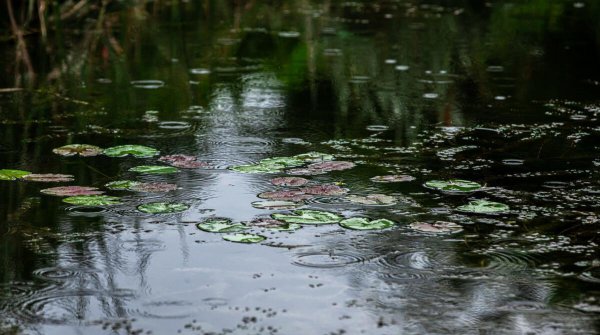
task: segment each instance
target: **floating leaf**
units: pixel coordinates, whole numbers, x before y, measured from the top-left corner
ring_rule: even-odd
[[[310,164],[307,168],[313,170],[318,170],[327,172],[332,171],[338,171],[350,169],[354,167],[356,165],[352,162],[346,161],[330,161],[326,162],[323,162]]]
[[[106,187],[113,190],[128,190],[133,186],[139,184],[140,182],[128,180],[118,180],[120,181],[116,181],[110,182],[104,185]]]
[[[379,230],[388,228],[394,226],[394,222],[386,219],[381,219],[371,220],[364,218],[355,217],[353,218],[345,219],[339,222],[339,225],[343,227],[348,229],[359,230]]]
[[[452,179],[448,180],[435,180],[427,181],[424,185],[425,187],[442,191],[452,193],[473,192],[478,190],[482,188],[482,185],[478,183],[472,181],[456,179]]]
[[[260,165],[273,166],[281,166],[285,168],[290,167],[294,167],[303,165],[305,162],[304,160],[292,157],[275,157],[271,158],[268,158],[264,159],[259,162]]]
[[[291,231],[296,230],[301,228],[301,225],[294,223],[289,223],[269,218],[259,218],[245,223],[247,226],[277,230],[282,231]]]
[[[451,222],[439,221],[435,221],[434,223],[420,222],[415,222],[410,224],[409,227],[413,229],[421,232],[432,233],[454,233],[459,232],[463,230],[461,226],[455,223]]]
[[[133,191],[140,192],[147,192],[151,193],[166,192],[172,191],[178,189],[177,185],[168,183],[157,182],[155,183],[137,183],[130,185],[128,189]]]
[[[129,169],[129,172],[130,171],[147,174],[165,174],[176,173],[180,171],[176,168],[168,166],[147,166],[143,165],[141,166],[137,166]]]
[[[309,180],[304,178],[298,177],[280,177],[272,179],[270,181],[273,185],[280,186],[293,186],[291,187],[301,186],[305,185]]]
[[[284,190],[282,191],[276,191],[264,192],[258,195],[258,197],[265,199],[277,200],[286,201],[292,201],[296,202],[308,199],[313,196],[306,194],[302,191],[298,190]]]
[[[53,149],[53,153],[63,156],[74,156],[78,155],[83,157],[87,157],[96,156],[102,153],[103,149],[99,147],[93,145],[83,144],[70,144],[72,145],[67,145],[57,148]]]
[[[281,210],[286,209],[293,209],[299,207],[303,205],[303,203],[294,202],[290,201],[255,201],[257,202],[252,202],[251,205],[256,208],[263,209],[277,209]]]
[[[152,202],[151,203],[143,204],[138,206],[137,209],[142,212],[152,214],[176,213],[184,211],[188,209],[189,205],[181,203]]]
[[[118,197],[102,195],[92,195],[88,196],[74,196],[63,199],[63,202],[75,205],[90,206],[100,206],[113,205],[120,204],[120,198]]]
[[[261,235],[253,234],[239,233],[237,234],[225,235],[224,234],[222,238],[227,241],[239,243],[257,243],[266,240],[266,237],[265,237]]]
[[[293,169],[290,169],[285,172],[292,175],[308,175],[306,176],[313,175],[319,175],[327,173],[326,171],[306,168],[297,168]]]
[[[159,158],[159,161],[165,162],[171,165],[176,167],[188,169],[201,168],[206,168],[213,167],[211,163],[198,161],[195,156],[184,155],[178,154],[174,155],[163,156]]]
[[[248,229],[245,225],[238,223],[233,223],[230,219],[226,218],[210,218],[196,225],[198,229],[208,232],[217,233],[226,233],[242,231]]]
[[[195,161],[198,159],[194,156],[178,154],[174,155],[170,155],[162,156],[157,160],[168,163],[180,162]]]
[[[467,212],[481,214],[494,214],[501,213],[509,211],[509,206],[501,203],[484,200],[477,200],[469,202],[467,205],[459,206],[456,210]]]
[[[334,160],[334,156],[333,155],[317,152],[310,152],[306,153],[293,156],[295,158],[300,159],[306,162],[316,162],[329,161]]]
[[[158,155],[159,151],[153,148],[145,146],[137,145],[120,145],[122,146],[117,146],[105,149],[103,153],[108,156],[113,157],[124,157],[129,155],[133,156],[137,158],[143,158],[152,157]]]
[[[279,166],[272,165],[250,164],[246,165],[240,165],[229,167],[230,170],[242,173],[275,173],[280,172],[285,166],[277,165]]]
[[[179,162],[173,162],[169,164],[175,167],[187,169],[208,168],[214,168],[213,164],[212,164],[208,162],[200,161],[183,161]]]
[[[337,214],[323,211],[311,210],[296,210],[291,214],[287,214],[275,213],[271,215],[273,219],[289,223],[308,224],[316,225],[337,223],[344,218]]]
[[[403,182],[407,182],[415,180],[416,179],[412,176],[408,175],[384,175],[380,176],[377,176],[370,178],[371,181],[379,183],[388,183]]]
[[[328,195],[328,196],[344,194],[348,192],[348,189],[340,187],[336,185],[332,184],[326,184],[322,185],[317,185],[300,189],[298,190],[304,193],[314,195]]]
[[[31,174],[31,172],[21,170],[1,169],[0,172],[0,180],[16,180],[17,178],[21,178],[27,175]]]
[[[70,182],[74,180],[74,176],[72,175],[60,174],[29,174],[24,176],[21,178],[28,181],[39,182]]]
[[[354,195],[350,195],[346,197],[347,200],[353,203],[361,204],[366,205],[393,205],[397,203],[397,199],[395,197],[383,194],[371,194],[364,196]]]
[[[94,187],[72,186],[65,186],[63,187],[56,187],[44,189],[39,192],[49,195],[60,196],[78,196],[95,195],[99,195],[105,192],[101,191]]]

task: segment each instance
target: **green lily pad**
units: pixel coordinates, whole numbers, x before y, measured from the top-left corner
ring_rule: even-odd
[[[267,166],[282,166],[286,168],[289,167],[296,167],[305,164],[304,160],[292,157],[272,157],[274,158],[270,158],[262,159],[259,163],[260,165]]]
[[[230,219],[224,218],[210,218],[196,225],[198,229],[208,232],[217,233],[228,233],[242,231],[248,229],[248,227],[242,224],[238,223],[233,223]]]
[[[509,206],[501,203],[484,200],[477,200],[469,202],[467,205],[459,206],[457,210],[465,212],[481,214],[495,214],[507,212],[510,210]]]
[[[278,209],[276,210],[290,209],[297,208],[303,205],[303,203],[288,201],[278,201],[274,200],[276,201],[256,201],[251,203],[251,204],[254,208],[263,209]]]
[[[346,197],[347,200],[353,203],[367,205],[393,205],[397,203],[397,199],[395,197],[383,194],[370,194],[365,196],[355,195],[350,195]]]
[[[141,166],[137,166],[129,169],[129,172],[130,171],[147,174],[165,174],[176,173],[180,171],[176,168],[168,166],[149,166],[143,165]]]
[[[302,226],[298,224],[294,223],[290,223],[284,222],[270,218],[259,218],[249,222],[245,222],[245,225],[250,227],[263,228],[280,231],[293,231],[302,228]]]
[[[222,238],[227,241],[239,243],[257,243],[266,240],[266,237],[262,236],[263,235],[251,234],[243,233],[239,233],[237,234],[225,235],[224,234]]]
[[[252,164],[248,164],[246,165],[240,165],[229,167],[230,170],[242,173],[275,173],[280,172],[286,167],[282,165],[272,165]]]
[[[456,193],[473,192],[478,190],[482,188],[481,184],[472,181],[457,179],[452,179],[448,180],[435,180],[427,181],[424,185],[425,187],[438,190],[445,192]]]
[[[145,213],[154,214],[175,213],[184,211],[188,209],[189,205],[181,203],[152,202],[137,206],[138,210]]]
[[[140,182],[129,180],[120,180],[116,181],[110,182],[104,185],[106,187],[112,190],[128,190],[133,186],[134,186],[140,183]]]
[[[102,153],[103,149],[99,147],[93,145],[83,144],[72,144],[68,145],[53,149],[53,153],[63,156],[74,156],[78,155],[83,157],[87,157],[96,156]]]
[[[331,161],[335,159],[333,155],[324,153],[316,152],[310,152],[306,153],[293,156],[295,158],[300,159],[306,162],[316,162]]]
[[[0,180],[15,180],[24,176],[31,174],[31,172],[21,170],[1,169],[0,172]]]
[[[137,145],[122,145],[108,148],[104,150],[104,154],[110,157],[124,157],[129,155],[133,156],[137,158],[143,158],[152,157],[158,155],[159,151],[153,148],[145,146]]]
[[[386,219],[381,219],[371,220],[364,218],[354,217],[356,218],[351,218],[340,221],[339,225],[343,227],[348,229],[359,230],[379,230],[389,228],[394,226],[394,222]]]
[[[289,223],[308,224],[315,225],[330,224],[337,223],[343,219],[343,217],[337,214],[323,211],[311,210],[296,210],[292,212],[295,214],[289,214],[275,213],[271,215],[273,219]]]
[[[100,206],[113,205],[120,204],[120,198],[118,197],[102,195],[92,195],[88,196],[74,196],[63,199],[63,202],[75,205],[90,206]]]

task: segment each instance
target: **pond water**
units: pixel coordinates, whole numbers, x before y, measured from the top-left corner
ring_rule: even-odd
[[[287,1],[199,1],[109,2],[105,9],[93,8],[63,20],[49,20],[45,38],[32,26],[24,37],[31,64],[24,59],[22,45],[5,38],[0,47],[3,74],[0,81],[0,168],[43,174],[65,174],[73,177],[25,176],[0,182],[0,334],[594,334],[600,330],[600,182],[600,4],[593,1],[428,1],[360,1],[350,2],[293,0]],[[84,191],[116,197],[105,204],[39,192],[57,186],[95,187]],[[62,156],[52,150],[70,144],[88,144],[105,149],[123,145],[140,145],[156,149],[88,150],[89,156]],[[254,243],[236,243],[223,238],[249,240],[241,233],[259,234]],[[122,180],[134,181],[110,187],[105,184]],[[83,190],[69,188],[70,196]]]

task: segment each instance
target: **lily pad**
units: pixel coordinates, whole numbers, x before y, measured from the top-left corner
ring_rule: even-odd
[[[412,176],[408,175],[384,175],[380,176],[377,176],[370,178],[371,181],[379,183],[390,183],[403,182],[407,182],[415,180],[416,178]]]
[[[293,156],[295,158],[300,159],[306,162],[315,162],[330,161],[335,159],[334,156],[329,154],[317,152],[310,152],[306,153]]]
[[[510,210],[509,206],[501,203],[484,200],[477,200],[469,202],[467,205],[459,206],[457,210],[465,212],[481,214],[495,214],[507,212]]]
[[[151,203],[143,204],[138,206],[137,209],[142,212],[152,214],[156,214],[173,213],[182,212],[188,209],[189,205],[181,203],[152,202]]]
[[[287,209],[293,209],[299,207],[303,205],[303,203],[288,201],[257,201],[251,203],[252,206],[259,209],[276,209],[280,210]]]
[[[258,197],[265,199],[277,200],[284,201],[291,201],[296,202],[308,199],[313,196],[307,194],[302,191],[298,190],[283,190],[281,191],[274,191],[259,193]]]
[[[245,223],[247,226],[259,228],[263,228],[281,231],[291,231],[300,229],[302,226],[298,224],[294,223],[289,223],[269,218],[259,218]]]
[[[164,162],[169,163],[180,162],[195,161],[198,159],[194,156],[179,154],[174,154],[176,155],[170,155],[162,156],[157,160]]]
[[[72,144],[68,145],[53,149],[53,153],[63,156],[74,156],[78,155],[83,157],[87,157],[96,156],[102,153],[103,149],[99,147],[93,145],[83,144]]]
[[[128,190],[132,187],[140,183],[140,182],[128,180],[120,180],[116,181],[110,182],[104,185],[106,187],[112,190]]]
[[[350,195],[346,197],[347,200],[353,203],[367,205],[393,205],[397,203],[397,199],[395,197],[383,194],[371,194],[364,196],[354,195]]]
[[[188,169],[201,168],[205,168],[214,167],[208,162],[197,161],[197,158],[194,156],[184,155],[178,154],[176,155],[170,155],[159,157],[159,161],[165,162],[175,167],[183,168]]]
[[[291,175],[303,175],[307,176],[314,175],[320,175],[325,174],[328,172],[326,171],[313,169],[305,168],[296,168],[287,170],[285,172]]]
[[[56,187],[44,189],[39,192],[49,195],[60,196],[79,196],[100,195],[105,192],[99,190],[94,187],[72,186],[66,186],[62,187]]]
[[[178,188],[176,184],[165,183],[159,182],[154,183],[137,183],[130,185],[128,189],[132,191],[141,192],[156,193],[163,192],[167,192],[175,190]]]
[[[457,179],[452,179],[448,180],[435,180],[427,181],[424,185],[425,187],[438,190],[445,192],[456,193],[473,192],[478,190],[482,188],[481,184],[472,181]]]
[[[454,233],[459,232],[463,230],[461,226],[455,223],[451,222],[440,221],[436,221],[432,223],[422,222],[415,222],[410,224],[409,227],[413,229],[421,232],[430,233]]]
[[[310,164],[307,168],[313,170],[318,170],[327,172],[332,171],[338,171],[350,169],[354,167],[356,165],[352,162],[346,161],[329,161],[325,162],[322,162]]]
[[[75,205],[90,206],[100,206],[113,205],[120,204],[120,198],[118,197],[102,195],[91,195],[87,196],[74,196],[63,199],[63,202]]]
[[[253,234],[239,233],[237,234],[225,235],[224,234],[222,238],[227,241],[239,243],[257,243],[266,240],[266,237],[265,237],[261,235]]]
[[[60,174],[29,174],[24,176],[21,178],[28,181],[39,182],[70,182],[74,180],[74,176],[72,175]]]
[[[354,217],[356,218],[351,218],[340,221],[339,224],[341,226],[348,229],[359,230],[379,230],[388,228],[394,226],[394,222],[386,219],[382,219],[370,220],[366,218]]]
[[[242,224],[238,223],[233,223],[230,219],[226,218],[210,218],[196,225],[198,229],[208,232],[217,233],[228,233],[242,231],[248,229],[248,227]]]
[[[125,157],[129,155],[133,156],[137,158],[143,158],[152,157],[158,155],[159,151],[153,148],[145,146],[139,145],[122,145],[108,148],[104,150],[104,154],[110,157]]]
[[[278,165],[272,165],[252,164],[245,165],[241,165],[233,166],[229,167],[230,170],[242,173],[274,173],[281,172],[284,166]]]
[[[290,167],[294,167],[303,165],[305,162],[304,160],[292,157],[272,157],[274,158],[270,158],[262,159],[259,163],[260,165],[275,166],[281,166],[285,168]]]
[[[330,224],[337,223],[343,219],[343,217],[337,214],[323,211],[311,210],[296,210],[291,214],[287,214],[275,213],[271,215],[273,219],[289,223],[308,224],[315,225]]]
[[[298,177],[279,177],[277,178],[271,179],[270,181],[273,185],[280,186],[290,186],[294,187],[298,186],[302,186],[308,183],[309,180],[304,178]]]
[[[328,195],[326,196],[339,195],[344,194],[348,192],[348,189],[337,186],[339,185],[329,184],[325,184],[323,185],[317,185],[309,187],[305,187],[299,190],[300,191],[306,194],[315,195]]]
[[[137,166],[129,169],[129,172],[130,171],[147,174],[165,174],[176,173],[180,171],[176,168],[168,166],[147,166],[143,165],[141,166]]]
[[[21,178],[27,175],[31,174],[31,172],[21,170],[1,169],[0,172],[0,180],[16,180],[17,178]]]

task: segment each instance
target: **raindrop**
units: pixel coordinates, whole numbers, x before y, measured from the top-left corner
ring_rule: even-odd
[[[162,87],[165,85],[164,81],[158,80],[135,80],[137,81],[132,81],[130,82],[133,86],[137,88],[150,89],[157,89]]]

